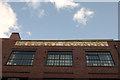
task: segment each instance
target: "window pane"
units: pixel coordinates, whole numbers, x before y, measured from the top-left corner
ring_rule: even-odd
[[[72,66],[72,59],[73,61],[72,56],[72,52],[68,51],[69,52],[65,51],[50,51],[52,52],[48,52],[47,61],[46,60],[46,65],[53,66]]]
[[[7,65],[32,65],[32,64],[34,57],[35,52],[31,51],[32,52],[28,51],[13,51],[7,63]]]
[[[114,66],[114,61],[113,63],[112,57],[110,53],[111,52],[86,52],[85,55],[86,53],[86,57],[87,61],[86,59],[87,63],[86,61],[87,65],[88,66]]]

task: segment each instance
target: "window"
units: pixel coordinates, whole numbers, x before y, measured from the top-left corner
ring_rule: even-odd
[[[49,66],[72,66],[73,64],[72,52],[70,51],[49,51],[47,56],[47,60],[46,65]]]
[[[1,80],[28,80],[28,78],[10,78],[4,77],[3,79],[3,76]]]
[[[6,80],[21,80],[18,78],[9,78]]]
[[[49,79],[42,79],[45,80],[74,80],[71,78],[64,78],[66,79],[62,78],[53,78]]]
[[[87,66],[114,66],[114,61],[113,63],[112,57],[110,53],[111,52],[86,52],[85,55],[86,53],[86,57],[87,61],[86,59],[87,63]]]
[[[13,51],[7,63],[7,65],[32,65],[32,64],[34,57],[35,52],[33,51]]]

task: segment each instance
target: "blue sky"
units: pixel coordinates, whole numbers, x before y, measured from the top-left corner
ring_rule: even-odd
[[[75,4],[79,4],[79,6],[72,8],[60,8],[58,11],[58,8],[52,3],[48,2],[41,2],[39,6],[36,7],[38,8],[32,8],[34,7],[30,5],[30,3],[28,7],[28,3],[22,2],[17,2],[19,3],[13,2],[9,2],[9,5],[11,5],[11,7],[16,15],[17,19],[17,23],[20,27],[20,29],[18,30],[11,29],[10,33],[11,32],[20,32],[21,38],[24,39],[104,39],[108,38],[113,39],[118,39],[118,3],[116,2],[83,2],[77,3]],[[91,15],[86,17],[88,18],[87,19],[86,24],[81,23],[76,20],[73,20],[74,15],[79,11],[82,9],[83,7],[85,10],[90,12],[91,10]]]

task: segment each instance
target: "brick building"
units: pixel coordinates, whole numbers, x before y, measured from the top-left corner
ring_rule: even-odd
[[[119,64],[120,56],[119,58],[120,50],[120,41],[118,40],[114,40],[110,39],[106,40],[60,40],[21,40],[19,33],[12,33],[12,35],[8,38],[2,38],[2,80],[74,80],[107,80],[116,80],[120,79],[120,62]]]

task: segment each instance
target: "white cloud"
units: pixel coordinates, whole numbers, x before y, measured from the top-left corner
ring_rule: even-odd
[[[42,17],[45,16],[45,10],[43,8],[42,10],[40,6],[41,2],[38,0],[28,0],[26,1],[27,3],[28,8],[32,11],[30,11],[32,15],[37,15],[39,19],[40,18]],[[23,7],[23,9],[24,9],[24,8]]]
[[[40,0],[22,0],[20,1],[26,2],[28,7],[34,9],[38,9],[40,6]]]
[[[44,9],[40,9],[42,10],[39,10],[39,14],[38,17],[40,18],[45,15],[45,13]]]
[[[41,17],[45,16],[45,10],[40,7],[41,6],[41,2],[43,1],[40,0],[25,0],[27,4],[27,6],[31,9],[32,9],[31,13],[32,11],[32,15],[34,15],[37,14],[40,19]],[[73,0],[44,0],[44,2],[50,2],[54,4],[58,11],[61,9],[66,8],[70,8],[71,9],[80,5],[78,3],[74,3]],[[26,10],[26,8],[23,8],[23,10]],[[35,11],[35,14],[34,13]]]
[[[84,8],[82,8],[74,14],[73,19],[73,20],[78,22],[78,26],[79,25],[81,24],[86,25],[87,22],[90,17],[91,19],[94,13],[93,11],[88,10]]]
[[[30,8],[34,9],[38,9],[40,6],[40,2],[36,2],[32,1],[31,2],[27,2],[27,4]]]
[[[62,8],[71,8],[78,7],[80,5],[78,3],[74,3],[73,0],[47,0],[49,1],[53,3],[54,3],[55,7],[56,5],[57,10],[61,9]]]
[[[71,8],[78,7],[80,5],[78,3],[74,3],[74,1],[72,0],[46,0],[43,2],[49,2],[54,3],[54,4],[57,9],[58,10],[62,8]],[[40,1],[42,0],[24,0],[28,3],[27,4],[30,8],[37,9],[40,7]]]
[[[17,25],[17,20],[15,12],[12,10],[11,6],[7,3],[0,2],[0,38],[5,38],[9,37],[9,35],[11,31],[11,29],[15,30],[19,30],[18,23]]]
[[[31,36],[31,32],[26,32],[27,35]]]

